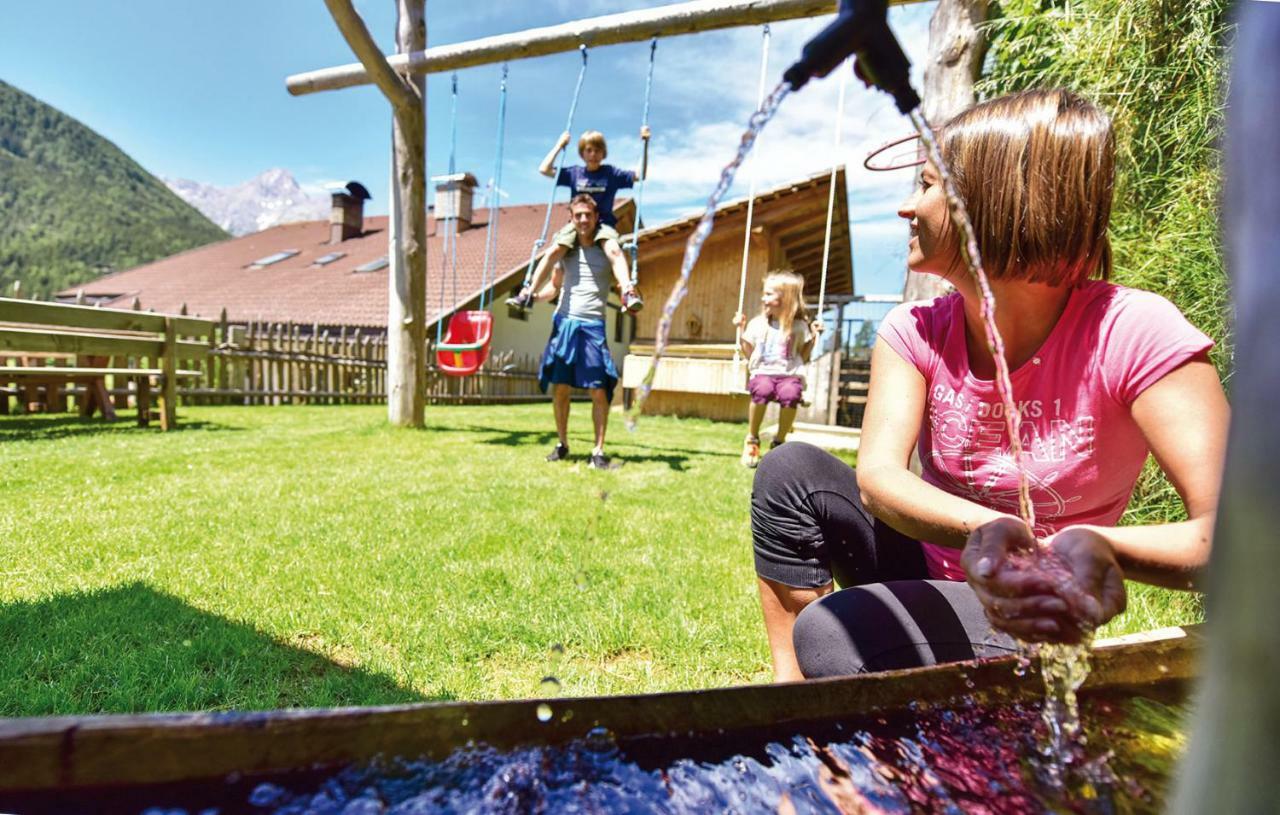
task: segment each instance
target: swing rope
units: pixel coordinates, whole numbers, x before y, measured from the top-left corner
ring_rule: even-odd
[[[452,278],[453,302],[457,304],[457,222],[459,213],[455,211],[449,219],[444,233],[442,266],[451,267]],[[453,177],[456,171],[457,112],[458,87],[457,76],[455,72],[452,76],[451,109],[451,128],[448,172],[449,184],[457,184]],[[446,301],[443,274],[440,289],[438,315],[436,326],[436,345],[442,344]],[[450,206],[454,208],[457,199],[454,194],[456,190],[451,189]]]
[[[552,182],[550,196],[544,217],[544,221],[540,235],[533,245],[524,280],[523,286],[528,287],[532,280],[539,251],[545,246],[550,224],[560,174],[563,168],[568,150],[567,146],[560,152]],[[565,131],[571,133],[574,119],[587,68],[588,52],[585,44],[579,44],[582,61],[568,115]]]
[[[757,169],[756,156],[759,152],[759,144],[757,140],[756,149],[748,156],[750,176],[748,201],[742,258],[737,313],[743,313],[745,302],[745,290],[749,260],[750,243],[757,177]],[[757,111],[763,106],[766,94],[766,83],[771,35],[770,25],[763,25],[761,64],[758,87]],[[741,340],[744,328],[737,327],[735,334],[734,359],[735,381],[742,378],[736,375],[742,362],[741,351]]]
[[[481,311],[486,310],[490,278],[496,264],[496,244],[500,207],[495,205],[496,198],[500,194],[505,135],[508,65],[504,63],[502,71],[498,118],[497,144],[494,169],[490,181],[488,195],[488,215],[479,307]]]
[[[829,195],[821,270],[819,299],[815,319],[821,319],[824,310],[826,285],[827,281],[836,190],[837,172],[840,165],[840,152],[848,71],[841,71],[834,142],[834,157],[829,182]]]
[[[633,228],[628,246],[631,263],[631,283],[634,287],[638,281],[638,231],[641,227],[641,215],[645,177],[647,176],[648,142],[644,140],[641,148],[640,169],[641,174],[636,185],[636,202]],[[651,40],[649,62],[644,97],[642,120],[642,130],[648,127],[652,84],[658,40],[656,36]]]

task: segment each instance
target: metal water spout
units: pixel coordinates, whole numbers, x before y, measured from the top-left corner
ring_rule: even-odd
[[[909,82],[910,63],[887,23],[888,0],[841,0],[837,18],[804,46],[801,58],[785,72],[784,79],[797,91],[812,78],[825,76],[851,55],[855,57],[854,71],[865,82],[887,92],[893,97],[900,112],[906,114],[920,106],[921,100]]]

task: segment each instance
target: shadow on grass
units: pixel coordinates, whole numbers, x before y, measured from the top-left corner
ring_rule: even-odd
[[[542,447],[550,445],[556,440],[557,436],[554,430],[534,431],[524,431],[471,425],[466,427],[443,428],[451,430],[461,430],[478,433],[495,434],[493,438],[485,438],[477,440],[484,444],[508,446],[529,446]]]
[[[139,427],[132,416],[122,416],[112,423],[99,418],[82,418],[76,415],[60,414],[24,414],[13,416],[0,416],[0,441],[40,441],[74,437],[84,437],[106,434],[124,434],[161,433],[158,422],[152,422],[149,427]],[[243,428],[213,422],[190,420],[184,421],[180,416],[178,424],[170,433],[188,431],[239,431]]]
[[[275,708],[389,704],[426,701],[426,697],[401,687],[387,677],[342,665],[299,647],[281,643],[248,626],[200,610],[139,582],[117,587],[0,606],[0,646],[5,650],[0,665],[0,716],[16,716],[227,709],[258,710]]]

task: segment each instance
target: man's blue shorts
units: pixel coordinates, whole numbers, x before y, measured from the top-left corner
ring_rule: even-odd
[[[542,392],[546,392],[550,384],[564,384],[583,389],[604,389],[610,403],[619,377],[608,347],[605,333],[606,327],[604,320],[584,321],[556,314],[553,319],[552,334],[544,352],[540,368],[539,384]]]

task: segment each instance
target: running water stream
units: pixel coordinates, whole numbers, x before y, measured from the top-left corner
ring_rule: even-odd
[[[982,296],[981,313],[988,348],[993,357],[996,370],[995,384],[1001,399],[1012,459],[1018,479],[1018,507],[1020,518],[1034,531],[1036,522],[1021,438],[1021,416],[1015,400],[1003,339],[995,322],[996,302],[983,267],[975,233],[964,204],[957,191],[936,135],[918,107],[909,116],[919,133],[930,161],[937,170],[948,204],[952,221],[959,232],[961,248],[968,268]],[[1042,716],[1050,739],[1042,751],[1051,776],[1056,783],[1065,783],[1064,775],[1074,766],[1079,766],[1083,758],[1084,738],[1080,725],[1076,693],[1090,673],[1089,655],[1093,632],[1089,631],[1079,644],[1021,644],[1024,657],[1038,654],[1046,691]],[[1041,547],[1027,566],[1050,574],[1063,586],[1069,597],[1074,591],[1070,585],[1071,575],[1045,547]]]
[[[761,131],[775,115],[782,102],[792,90],[787,81],[779,83],[750,118],[733,160],[723,168],[718,182],[694,231],[687,241],[679,276],[665,304],[657,327],[653,354],[650,365],[638,389],[637,397],[626,418],[628,430],[635,430],[637,420],[652,389],[658,367],[667,346],[674,313],[688,292],[690,275],[699,257],[703,244],[712,231],[715,213],[721,199],[731,186],[738,170],[754,145]]]

